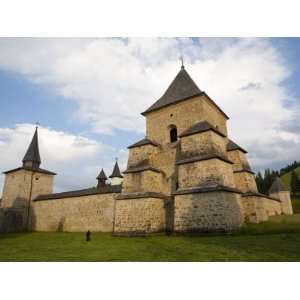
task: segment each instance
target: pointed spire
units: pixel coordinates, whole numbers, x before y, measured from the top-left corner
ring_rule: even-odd
[[[123,177],[121,173],[118,165],[118,161],[116,157],[116,160],[112,174],[108,177],[110,178],[119,177],[119,178],[123,178]]]
[[[277,193],[279,192],[288,191],[288,190],[284,185],[281,180],[280,177],[277,176],[270,188],[269,190],[269,194]]]
[[[107,178],[107,176],[106,176],[104,171],[103,168],[102,168],[99,174],[96,179],[98,180],[98,187],[103,186],[105,186]]]
[[[22,161],[23,163],[23,167],[39,168],[41,162],[39,150],[38,137],[38,126],[36,126],[35,132],[31,142],[27,151]]]
[[[141,114],[144,115],[150,112],[164,107],[178,102],[183,100],[203,94],[203,93],[196,84],[185,69],[183,63],[182,59],[182,64],[180,70],[162,97],[156,101],[153,105],[149,107],[146,111]]]

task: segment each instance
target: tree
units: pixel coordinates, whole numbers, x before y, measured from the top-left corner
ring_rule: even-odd
[[[255,178],[258,190],[258,191],[262,193],[263,189],[263,178],[261,172],[259,171],[256,176]]]
[[[291,187],[291,192],[294,196],[295,195],[300,192],[300,183],[297,173],[294,171],[292,171],[291,176],[291,184],[290,189]]]

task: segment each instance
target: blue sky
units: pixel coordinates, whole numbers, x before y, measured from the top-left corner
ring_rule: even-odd
[[[58,173],[56,181],[56,190],[63,190],[94,185],[97,173],[104,167],[109,176],[115,157],[119,157],[123,170],[126,166],[127,151],[126,147],[144,136],[145,124],[143,117],[138,114],[160,97],[180,68],[179,56],[183,54],[186,68],[201,89],[205,90],[224,110],[231,118],[228,124],[231,137],[242,146],[248,149],[250,162],[255,170],[271,167],[278,168],[295,159],[300,161],[300,126],[296,123],[300,106],[300,87],[298,83],[300,76],[300,38],[248,39],[217,38],[171,39],[16,39],[0,39],[0,99],[1,103],[0,118],[0,168],[3,170],[19,166],[33,132],[34,122],[39,121],[41,125],[40,131],[42,166]],[[0,179],[0,185],[3,180],[3,175]]]

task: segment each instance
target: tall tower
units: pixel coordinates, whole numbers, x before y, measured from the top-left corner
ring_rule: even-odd
[[[34,135],[27,151],[22,161],[23,165],[20,167],[4,172],[5,178],[1,207],[2,209],[7,210],[5,223],[4,226],[9,227],[13,227],[14,225],[10,219],[16,219],[16,214],[19,221],[17,227],[19,228],[6,228],[6,231],[15,231],[23,229],[28,229],[30,226],[30,221],[31,203],[34,198],[39,195],[53,193],[53,181],[56,174],[47,170],[40,168],[41,162],[38,140],[38,128],[36,127]]]
[[[146,119],[146,134],[145,138],[130,146],[128,161],[121,193],[116,202],[115,232],[119,233],[130,232],[152,232],[165,230],[184,231],[205,231],[228,230],[239,228],[243,222],[241,206],[241,191],[237,188],[233,170],[234,162],[229,159],[227,148],[228,141],[227,130],[227,123],[228,117],[214,101],[203,91],[196,84],[182,65],[178,73],[163,95],[142,114]]]

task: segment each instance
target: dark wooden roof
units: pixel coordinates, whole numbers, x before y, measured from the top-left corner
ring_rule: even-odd
[[[241,194],[242,192],[239,190],[238,189],[222,185],[216,182],[209,182],[197,187],[185,188],[181,188],[172,194],[174,195],[189,194],[200,193],[204,193],[221,191]]]
[[[258,192],[245,192],[247,193],[243,193],[242,196],[243,197],[258,197],[262,199],[265,198],[279,202],[280,202],[280,200],[276,198],[272,197],[271,197],[268,195],[263,194]]]
[[[150,140],[150,139],[145,138],[132,145],[128,146],[128,149],[132,148],[139,147],[146,145],[150,145],[157,146],[159,145],[155,142]]]
[[[119,177],[119,178],[123,178],[123,177],[120,171],[118,164],[118,163],[116,160],[112,174],[108,177],[110,178]]]
[[[104,171],[103,168],[102,168],[99,174],[96,179],[99,180],[107,180],[107,176],[106,176]]]
[[[271,186],[269,190],[269,194],[276,193],[284,191],[289,191],[284,185],[279,177],[276,177],[276,178]]]
[[[38,134],[37,127],[34,134],[34,135],[26,153],[22,161],[23,163],[27,162],[31,162],[38,167],[41,163],[40,155],[39,151],[38,138]]]
[[[247,153],[248,152],[241,147],[235,143],[231,140],[230,139],[227,145],[227,151],[239,150],[243,152],[243,153]]]
[[[40,195],[33,200],[35,201],[50,200],[55,199],[68,198],[84,196],[101,194],[116,193],[121,193],[122,185],[107,185],[97,188],[90,188],[79,190],[65,192],[59,193],[48,194],[44,195]]]
[[[195,162],[199,161],[203,161],[213,159],[218,159],[230,164],[234,164],[233,162],[226,157],[218,153],[210,153],[212,154],[199,155],[187,157],[181,157],[179,156],[176,162],[176,165],[186,164]]]
[[[116,199],[119,200],[135,199],[150,198],[158,198],[163,199],[167,198],[167,196],[161,193],[153,192],[136,192],[134,193],[123,193],[117,196]]]
[[[159,109],[176,103],[196,96],[205,95],[209,102],[214,105],[228,120],[229,118],[222,110],[205,92],[200,90],[199,88],[182,65],[181,69],[165,92],[161,98],[160,98],[152,105],[145,111],[141,114],[145,116],[148,113]]]
[[[180,138],[181,137],[192,135],[198,133],[207,131],[211,130],[220,135],[223,137],[227,137],[222,133],[217,129],[217,128],[206,121],[202,121],[197,123],[180,134]]]
[[[3,174],[7,174],[20,170],[25,170],[34,172],[47,174],[52,175],[56,175],[56,173],[43,169],[38,167],[39,168],[33,167],[21,167],[17,168],[3,172]]]
[[[198,87],[184,68],[183,66],[177,75],[161,98],[156,101],[153,105],[149,107],[146,111],[142,113],[144,115],[150,112],[175,103],[182,100],[196,96],[202,94],[202,91]]]

